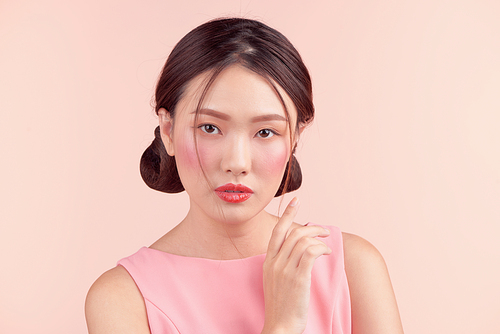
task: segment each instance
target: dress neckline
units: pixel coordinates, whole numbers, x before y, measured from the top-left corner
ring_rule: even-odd
[[[233,262],[250,261],[258,259],[265,259],[266,253],[251,256],[242,258],[224,260],[222,259],[215,259],[198,257],[194,257],[175,254],[148,247],[144,246],[140,249],[148,252],[152,252],[157,253],[164,256],[169,257],[176,259],[188,260],[197,261],[211,262],[220,263],[222,262],[227,263]]]

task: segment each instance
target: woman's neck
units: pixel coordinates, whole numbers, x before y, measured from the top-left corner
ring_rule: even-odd
[[[191,209],[182,222],[152,245],[151,248],[182,256],[207,258],[221,260],[227,260],[243,258],[265,253],[273,229],[276,223],[278,218],[264,211],[247,221],[235,223],[220,222],[209,218],[196,210]]]

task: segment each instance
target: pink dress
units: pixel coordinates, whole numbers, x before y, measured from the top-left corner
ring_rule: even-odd
[[[163,334],[180,333],[185,334],[260,333],[264,325],[263,266],[265,254],[234,260],[216,260],[179,256],[144,247],[136,253],[117,262],[127,270],[136,283],[145,301],[151,334]],[[332,255],[318,257],[313,268],[307,326],[304,333],[315,334],[331,333],[336,334],[351,333],[351,319],[350,298],[344,266],[342,236],[338,227],[324,226],[332,231],[330,236],[323,239],[332,250]]]

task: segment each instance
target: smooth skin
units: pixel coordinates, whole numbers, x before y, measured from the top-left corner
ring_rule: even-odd
[[[302,333],[306,324],[310,287],[311,270],[315,259],[320,256],[330,254],[331,250],[315,237],[325,237],[330,233],[319,226],[292,227],[292,222],[297,210],[297,205],[293,206],[289,205],[273,231],[264,265],[265,306],[266,310],[265,323],[262,333],[270,334],[288,333]],[[350,289],[352,312],[352,334],[399,334],[403,332],[397,305],[387,269],[382,256],[373,245],[356,235],[343,233],[345,268]],[[103,274],[92,286],[87,297],[85,308],[89,334],[150,334],[144,301],[140,292],[131,277],[123,267],[118,266]]]
[[[162,251],[179,255],[226,260],[266,253],[264,272],[265,323],[261,333],[302,333],[306,327],[311,281],[311,271],[316,259],[332,252],[321,240],[330,232],[318,226],[303,226],[293,222],[299,206],[298,199],[293,199],[279,218],[263,210],[275,195],[284,171],[287,157],[296,138],[290,142],[289,128],[295,129],[297,113],[288,96],[281,91],[291,119],[279,120],[286,115],[278,97],[268,82],[258,75],[240,66],[232,66],[221,73],[207,95],[207,107],[219,114],[203,114],[195,126],[192,111],[195,107],[203,76],[189,84],[184,96],[178,104],[175,123],[166,109],[159,110],[160,128],[163,142],[169,154],[175,155],[180,175],[190,199],[190,209],[185,219],[150,247]],[[396,302],[386,266],[380,253],[368,242],[357,236],[343,233],[345,268],[351,295],[353,334],[398,334],[403,332]],[[85,308],[89,333],[94,334],[145,334],[150,333],[144,300],[133,280],[123,267],[118,266],[103,274],[93,285],[88,293]],[[236,205],[222,202],[204,181],[206,177],[215,188],[228,182],[236,184],[241,183],[253,189],[254,193],[246,202]],[[197,132],[199,155],[205,174],[201,173],[193,146],[193,136],[189,129]],[[214,207],[224,209],[223,218]]]

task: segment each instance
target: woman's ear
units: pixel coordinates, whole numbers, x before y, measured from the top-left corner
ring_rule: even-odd
[[[292,154],[294,154],[296,149],[301,135],[303,131],[306,127],[306,125],[304,125],[300,124],[297,130],[294,134],[292,149]]]
[[[294,141],[294,146],[296,147],[302,133],[305,129],[306,127],[307,126],[303,124],[299,124],[298,131],[296,133]]]
[[[301,135],[304,130],[305,130],[306,126],[305,124],[299,124],[299,131],[298,129],[299,136]]]
[[[173,141],[173,120],[171,117],[169,112],[166,109],[162,108],[158,110],[160,132],[163,143],[168,155],[173,156],[175,155]]]

